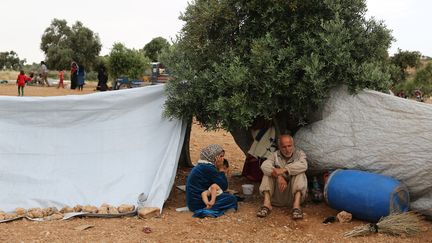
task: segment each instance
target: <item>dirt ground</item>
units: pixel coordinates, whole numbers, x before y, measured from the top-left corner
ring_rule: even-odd
[[[114,219],[76,218],[65,221],[35,222],[23,219],[7,223],[0,224],[0,242],[197,242],[343,242],[432,242],[432,224],[426,221],[422,221],[422,232],[415,237],[394,237],[380,234],[357,238],[345,238],[341,235],[357,226],[366,224],[366,222],[355,220],[347,224],[335,223],[325,225],[321,223],[328,216],[334,215],[338,212],[332,209],[324,203],[307,203],[304,209],[305,217],[302,221],[293,221],[290,217],[289,208],[275,208],[267,218],[261,219],[255,216],[261,200],[257,192],[258,184],[255,183],[254,195],[245,202],[240,202],[238,212],[228,214],[216,219],[200,219],[192,218],[192,212],[176,212],[176,208],[185,206],[185,193],[173,187],[161,217],[148,219],[139,219],[135,217],[129,217]],[[191,139],[191,153],[193,160],[197,160],[200,148],[211,143],[217,143],[222,145],[226,151],[226,156],[229,160],[234,173],[241,171],[244,156],[233,140],[230,134],[223,131],[211,132],[206,132],[197,124],[193,124]],[[47,96],[81,94],[94,92],[94,84],[86,85],[83,92],[52,87],[25,87],[25,96]],[[15,85],[0,85],[0,95],[15,96],[17,91]],[[179,168],[176,178],[175,185],[183,185],[190,168]],[[248,183],[246,179],[237,177],[230,177],[230,188],[239,191],[243,183]],[[90,229],[78,230],[76,226],[91,225]],[[152,232],[147,234],[142,230],[148,226]]]

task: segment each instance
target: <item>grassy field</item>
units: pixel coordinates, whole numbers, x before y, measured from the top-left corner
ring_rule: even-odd
[[[0,71],[0,80],[16,80],[17,77],[19,73],[18,71]]]

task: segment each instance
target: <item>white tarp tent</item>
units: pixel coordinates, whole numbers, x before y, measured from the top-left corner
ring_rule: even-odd
[[[142,193],[148,196],[145,206],[162,208],[164,202],[167,198],[173,185],[185,132],[185,124],[177,120],[167,120],[162,117],[163,105],[165,100],[163,85],[141,88],[84,95],[53,97],[12,97],[0,96],[0,210],[12,211],[17,207],[29,208],[54,206],[60,208],[66,205],[73,206],[77,204],[98,206],[104,203],[119,205],[124,203],[136,204],[138,195]]]
[[[412,209],[421,211],[432,216],[432,105],[405,99],[373,91],[366,90],[354,95],[350,95],[345,88],[340,88],[333,91],[322,110],[323,119],[300,129],[295,136],[296,145],[302,148],[307,154],[310,169],[321,171],[342,168],[356,169],[383,174],[398,179],[407,185],[410,193]]]

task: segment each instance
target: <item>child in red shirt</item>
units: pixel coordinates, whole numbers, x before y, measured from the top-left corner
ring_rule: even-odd
[[[31,78],[26,76],[23,70],[21,70],[20,73],[17,78],[17,83],[16,81],[18,88],[18,96],[23,96],[24,94],[24,89],[26,82],[31,80]]]
[[[64,71],[62,70],[60,70],[58,75],[59,79],[58,87],[56,88],[60,88],[60,85],[64,90]]]

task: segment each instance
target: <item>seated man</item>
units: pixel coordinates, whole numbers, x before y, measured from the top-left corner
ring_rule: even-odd
[[[257,214],[258,217],[266,217],[271,211],[273,206],[288,206],[292,205],[293,209],[292,214],[293,219],[303,219],[303,214],[300,205],[306,197],[307,193],[307,179],[305,173],[307,166],[306,156],[304,152],[295,148],[293,138],[289,135],[280,135],[278,142],[278,146],[279,150],[275,152],[261,165],[261,169],[264,175],[259,190],[264,197],[264,202]]]

